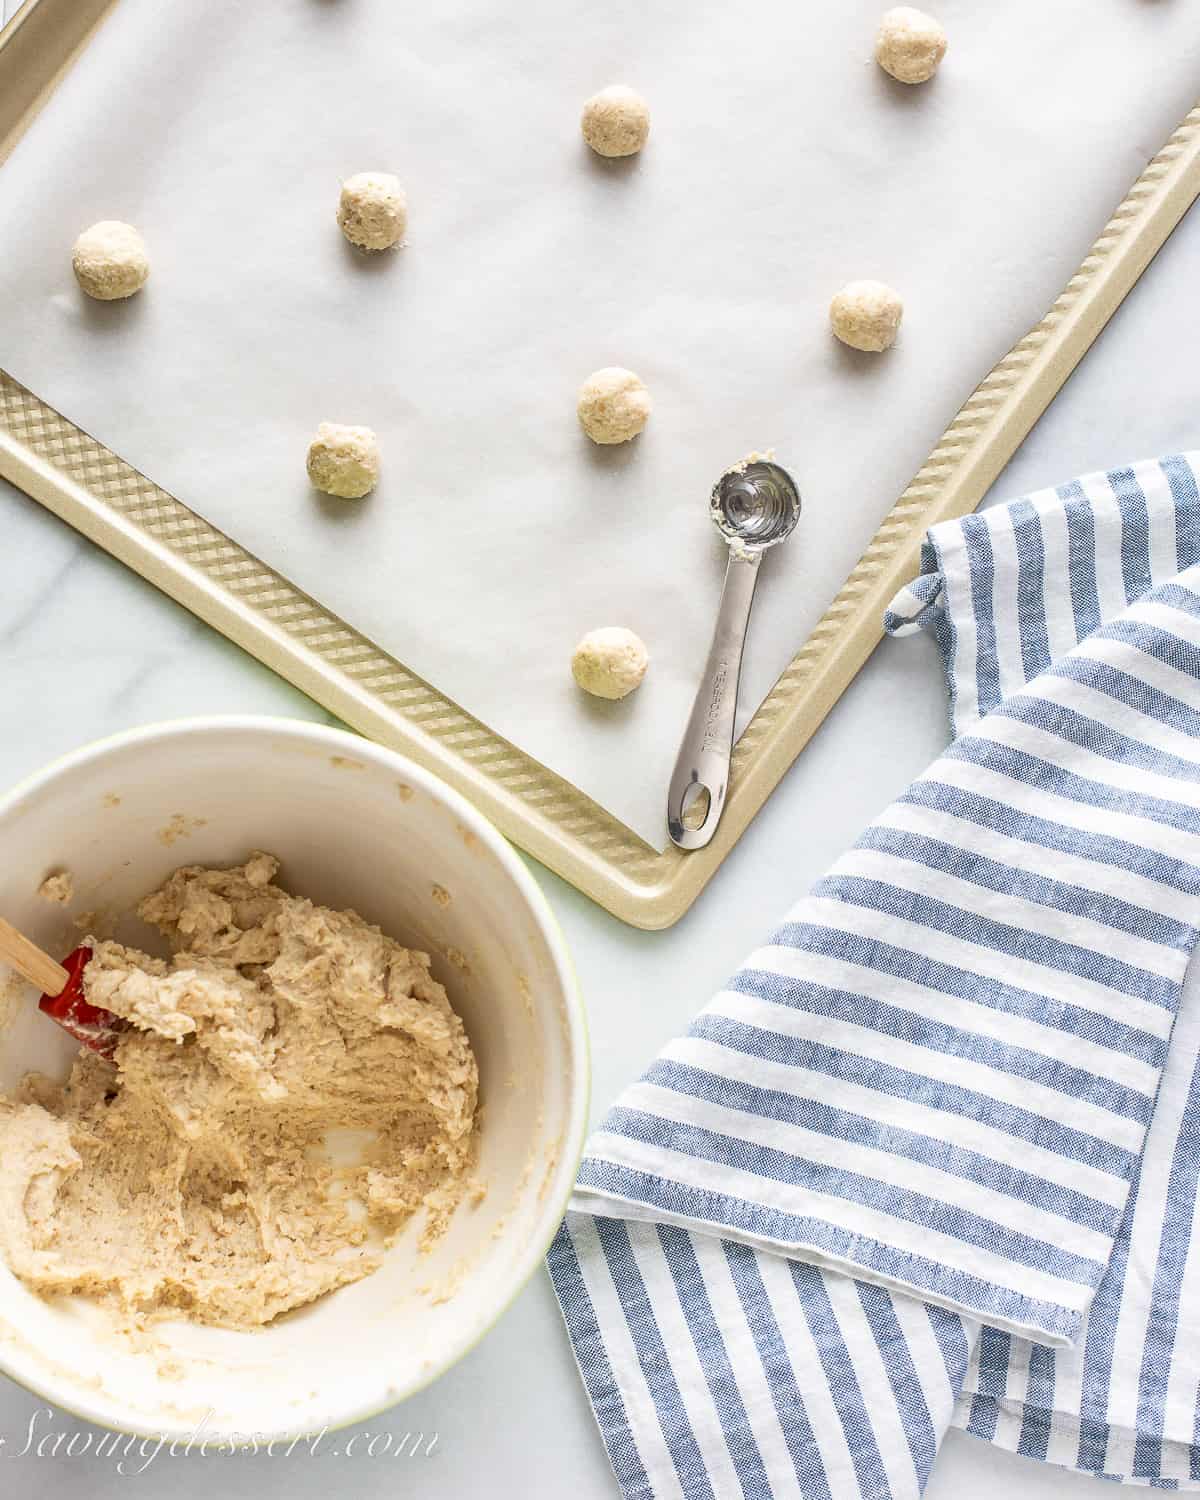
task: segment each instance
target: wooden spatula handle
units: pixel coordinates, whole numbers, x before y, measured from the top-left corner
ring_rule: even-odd
[[[60,995],[71,977],[66,970],[4,919],[0,917],[0,960],[6,961],[41,992],[48,995]]]

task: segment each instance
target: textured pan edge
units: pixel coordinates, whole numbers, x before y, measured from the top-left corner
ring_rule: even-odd
[[[669,927],[687,911],[879,641],[883,610],[897,588],[915,573],[920,541],[930,524],[972,511],[1200,191],[1200,106],[1196,107],[1145,169],[1045,318],[1000,361],[968,400],[882,524],[831,605],[755,715],[735,749],[729,798],[718,834],[704,851],[658,853],[579,790],[500,737],[0,370],[0,474],[363,734],[410,755],[469,797],[515,843],[622,920],[647,929]],[[0,37],[0,99],[18,52],[22,68],[40,67],[40,80],[25,79],[25,97],[34,101],[17,120],[0,120],[1,162],[111,4],[86,0],[92,18],[66,58],[48,42],[39,49],[5,45],[17,23],[36,13],[65,10],[80,0],[38,0],[26,5]],[[50,40],[72,34],[47,25]]]

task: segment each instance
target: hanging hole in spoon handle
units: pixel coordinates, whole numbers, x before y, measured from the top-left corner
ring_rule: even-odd
[[[686,830],[696,831],[703,827],[711,808],[711,795],[707,787],[695,781],[686,791],[680,816],[680,821]]]

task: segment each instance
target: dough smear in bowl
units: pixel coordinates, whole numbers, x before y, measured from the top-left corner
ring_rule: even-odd
[[[0,1104],[0,1247],[14,1273],[39,1294],[93,1294],[146,1317],[184,1315],[209,1324],[257,1327],[377,1268],[382,1247],[422,1208],[425,1241],[438,1237],[471,1181],[477,1134],[478,1068],[464,1028],[423,954],[409,951],[353,912],[333,912],[278,888],[276,858],[257,852],[233,869],[182,868],[140,904],[139,914],[168,938],[174,957],[166,963],[111,941],[93,941],[85,997],[127,1019],[112,1065],[83,1050],[63,1085],[34,1073]],[[337,1144],[361,1147],[348,1160]]]

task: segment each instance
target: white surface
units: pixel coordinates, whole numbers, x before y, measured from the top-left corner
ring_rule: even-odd
[[[1192,103],[1200,36],[1186,3],[1012,0],[1000,7],[946,0],[949,57],[933,84],[912,90],[885,77],[870,56],[881,0],[747,0],[676,7],[527,0],[514,15],[489,0],[416,7],[383,0],[208,1],[199,7],[123,0],[4,170],[0,246],[0,353],[12,373],[510,739],[561,772],[661,847],[668,777],[713,626],[723,557],[705,513],[712,481],[749,450],[773,447],[794,470],[807,504],[796,538],[766,562],[744,680],[743,719],[789,661],[890,506],[973,386],[1053,300],[1142,166]],[[129,304],[90,304],[72,283],[68,249],[79,230],[97,218],[126,218],[143,230],[154,266],[148,288]],[[395,170],[411,198],[409,247],[369,260],[346,247],[333,221],[339,178],[366,167]],[[371,424],[380,433],[385,478],[364,504],[320,500],[306,485],[301,462],[321,419]],[[577,430],[574,391],[591,369],[618,363],[639,372],[656,402],[649,429],[632,446],[598,450]],[[570,681],[569,652],[587,628],[626,624],[648,641],[653,666],[640,692],[615,706],[586,699]],[[895,284],[908,305],[899,345],[882,360],[844,350],[827,332],[827,300],[844,281],[867,274]],[[580,102],[614,78],[636,84],[652,105],[652,138],[640,158],[603,163],[579,139]]]
[[[326,727],[251,715],[143,729],[65,759],[0,806],[0,911],[46,950],[61,956],[81,939],[73,917],[99,910],[85,929],[158,951],[162,943],[131,913],[181,863],[232,865],[259,848],[278,855],[285,887],[335,909],[354,909],[400,940],[434,956],[433,970],[467,1027],[479,1066],[482,1129],[476,1172],[488,1191],[481,1203],[460,1209],[431,1250],[420,1250],[421,1217],[411,1220],[371,1276],[251,1334],[172,1320],[133,1340],[119,1336],[120,1319],[70,1298],[51,1305],[0,1266],[0,1365],[56,1403],[102,1423],[186,1438],[204,1413],[214,1434],[283,1434],[358,1421],[426,1385],[472,1346],[538,1267],[566,1202],[587,1119],[587,1062],[582,1012],[557,924],[513,849],[458,794],[386,749]],[[0,1087],[11,1090],[30,1069],[61,1076],[77,1048],[38,1013],[32,985],[15,1015],[7,1006],[0,1059]],[[75,895],[66,909],[39,898],[36,887],[52,867],[71,869]],[[162,1361],[179,1366],[179,1379],[161,1379]],[[170,842],[163,831],[183,823]]]
[[[625,928],[543,871],[536,872],[566,928],[591,1014],[596,1112],[677,1032],[785,908],[941,748],[945,708],[931,644],[919,640],[887,643],[877,652],[687,919],[671,931],[651,935]],[[172,714],[241,710],[326,719],[321,711],[13,491],[0,490],[0,678],[9,690],[0,719],[0,781],[6,782],[94,736]],[[181,1500],[273,1496],[317,1500],[328,1494],[427,1500],[483,1495],[538,1500],[615,1500],[618,1495],[569,1352],[548,1280],[541,1275],[481,1346],[435,1386],[371,1424],[374,1432],[440,1434],[433,1456],[410,1460],[346,1456],[338,1439],[313,1458],[157,1458],[138,1484],[141,1493]],[[1200,443],[1200,298],[1200,215],[1192,213],[997,485],[996,497],[1005,498],[1085,471]],[[110,1459],[20,1456],[32,1421],[38,1434],[76,1428],[69,1417],[41,1418],[42,1402],[0,1381],[0,1476],[11,1492],[63,1500],[117,1500],[133,1481],[116,1474]],[[1111,1500],[1111,1486],[995,1452],[976,1440],[952,1434],[927,1492],[931,1500],[1011,1500]],[[1183,12],[1186,0],[1116,0],[1140,10]]]

